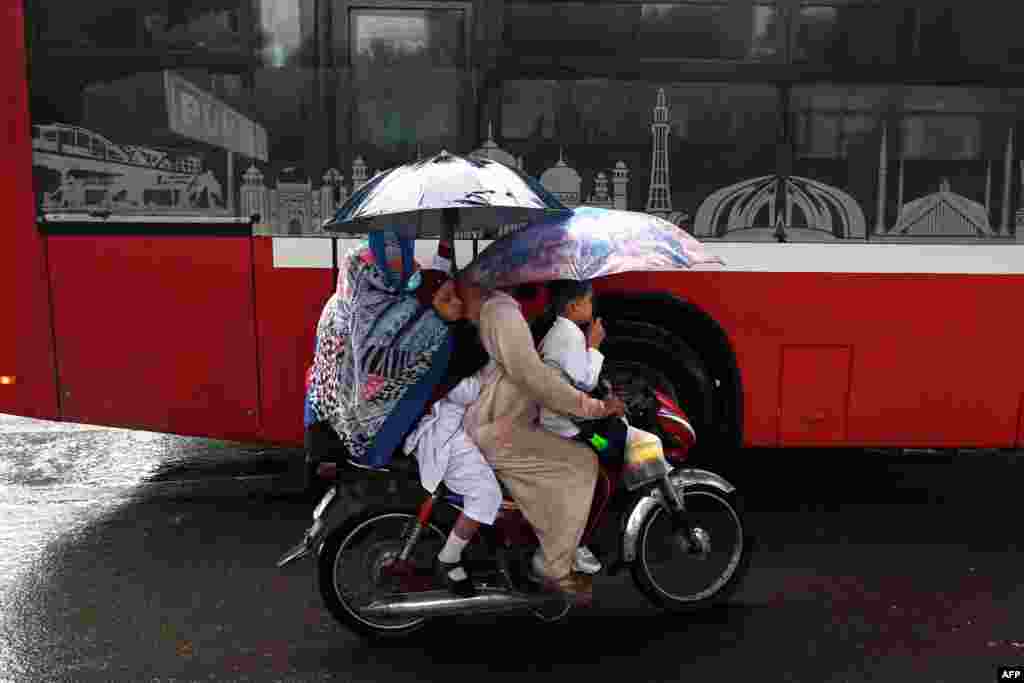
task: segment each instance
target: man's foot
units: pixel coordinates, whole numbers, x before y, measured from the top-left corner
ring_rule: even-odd
[[[476,595],[476,589],[470,577],[461,563],[447,563],[435,558],[435,576],[440,584],[446,587],[450,592],[459,597],[472,597]]]
[[[581,546],[577,548],[574,566],[574,570],[581,573],[589,575],[594,575],[600,572],[603,566],[596,556],[586,546]]]
[[[544,578],[541,582],[541,588],[546,592],[559,593],[576,606],[585,607],[592,605],[593,599],[593,577],[576,572],[572,572],[561,579]]]
[[[588,606],[592,603],[593,595],[593,584],[592,577],[575,571],[560,579],[554,579],[545,575],[543,571],[542,562],[539,552],[533,555],[531,559],[529,574],[530,579],[539,584],[542,591],[562,594],[577,606]]]

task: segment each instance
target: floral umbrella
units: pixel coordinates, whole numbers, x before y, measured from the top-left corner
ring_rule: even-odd
[[[684,270],[699,267],[720,267],[725,261],[707,252],[700,242],[672,223],[645,213],[587,207],[581,207],[564,217],[544,219],[496,241],[485,249],[466,269],[468,278],[487,287],[503,287],[562,279],[582,281],[623,272]]]

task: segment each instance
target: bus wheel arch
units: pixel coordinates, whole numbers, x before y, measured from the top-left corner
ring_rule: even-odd
[[[640,294],[606,293],[598,296],[597,311],[606,323],[607,334],[606,349],[610,362],[644,363],[669,378],[680,391],[681,404],[694,421],[698,436],[697,457],[738,449],[742,444],[743,393],[740,374],[733,346],[721,326],[698,305],[669,294]]]

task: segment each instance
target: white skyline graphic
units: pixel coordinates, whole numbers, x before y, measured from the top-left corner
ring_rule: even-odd
[[[594,173],[590,196],[583,196],[583,178],[571,164],[566,146],[560,146],[558,161],[534,177],[570,208],[582,205],[646,211],[680,225],[702,239],[738,241],[799,241],[860,240],[868,238],[863,209],[848,192],[810,177],[766,175],[746,179],[709,193],[695,210],[693,220],[686,212],[673,209],[669,150],[670,106],[663,87],[655,91],[651,128],[651,171],[645,207],[629,207],[629,169],[621,159]],[[51,174],[47,188],[39,192],[42,209],[87,210],[101,208],[132,213],[229,213],[229,202],[221,181],[205,168],[202,157],[191,153],[175,153],[133,145],[121,145],[76,125],[33,125],[34,167]],[[875,220],[870,239],[884,241],[1009,240],[1011,219],[1022,228],[1024,209],[1012,212],[1015,170],[1019,171],[1024,184],[1024,162],[1015,169],[1013,129],[1009,129],[1005,151],[1003,188],[992,188],[992,162],[988,164],[984,204],[957,193],[947,178],[934,193],[904,199],[904,184],[908,164],[900,158],[890,170],[888,131],[883,129],[879,148]],[[260,216],[260,232],[299,235],[319,232],[319,224],[373,175],[364,157],[354,158],[349,183],[339,169],[326,169],[318,182],[296,177],[290,168],[271,180],[253,163],[242,173],[237,214]],[[472,154],[526,171],[526,159],[503,150],[495,141],[493,127],[489,122],[487,138]],[[886,215],[891,173],[898,173],[896,215]],[[1005,198],[998,221],[991,214],[991,201],[997,191]],[[1015,240],[1024,242],[1024,230],[1019,230]]]

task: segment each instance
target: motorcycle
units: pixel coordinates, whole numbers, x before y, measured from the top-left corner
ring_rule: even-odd
[[[447,537],[462,500],[441,486],[416,507],[370,507],[330,529],[325,520],[342,498],[341,480],[348,477],[418,478],[415,459],[397,455],[386,470],[370,469],[347,460],[338,466],[320,465],[320,476],[334,481],[313,511],[313,523],[301,541],[282,556],[276,564],[280,569],[308,556],[317,563],[319,589],[325,606],[340,623],[360,635],[373,638],[403,637],[421,629],[438,617],[528,611],[547,623],[563,619],[572,608],[568,597],[544,591],[529,577],[530,558],[539,545],[535,533],[514,501],[506,495],[494,526],[483,526],[463,554],[478,590],[472,597],[458,597],[435,583],[432,563]],[[613,575],[628,567],[636,587],[654,605],[672,613],[687,612],[723,602],[737,589],[749,565],[751,540],[746,536],[738,492],[732,484],[713,472],[684,466],[696,437],[683,410],[666,394],[648,387],[642,409],[631,423],[658,437],[619,461],[601,461],[594,499],[582,541],[587,546],[608,523],[610,502],[624,502],[618,532],[619,559],[604,571]]]

